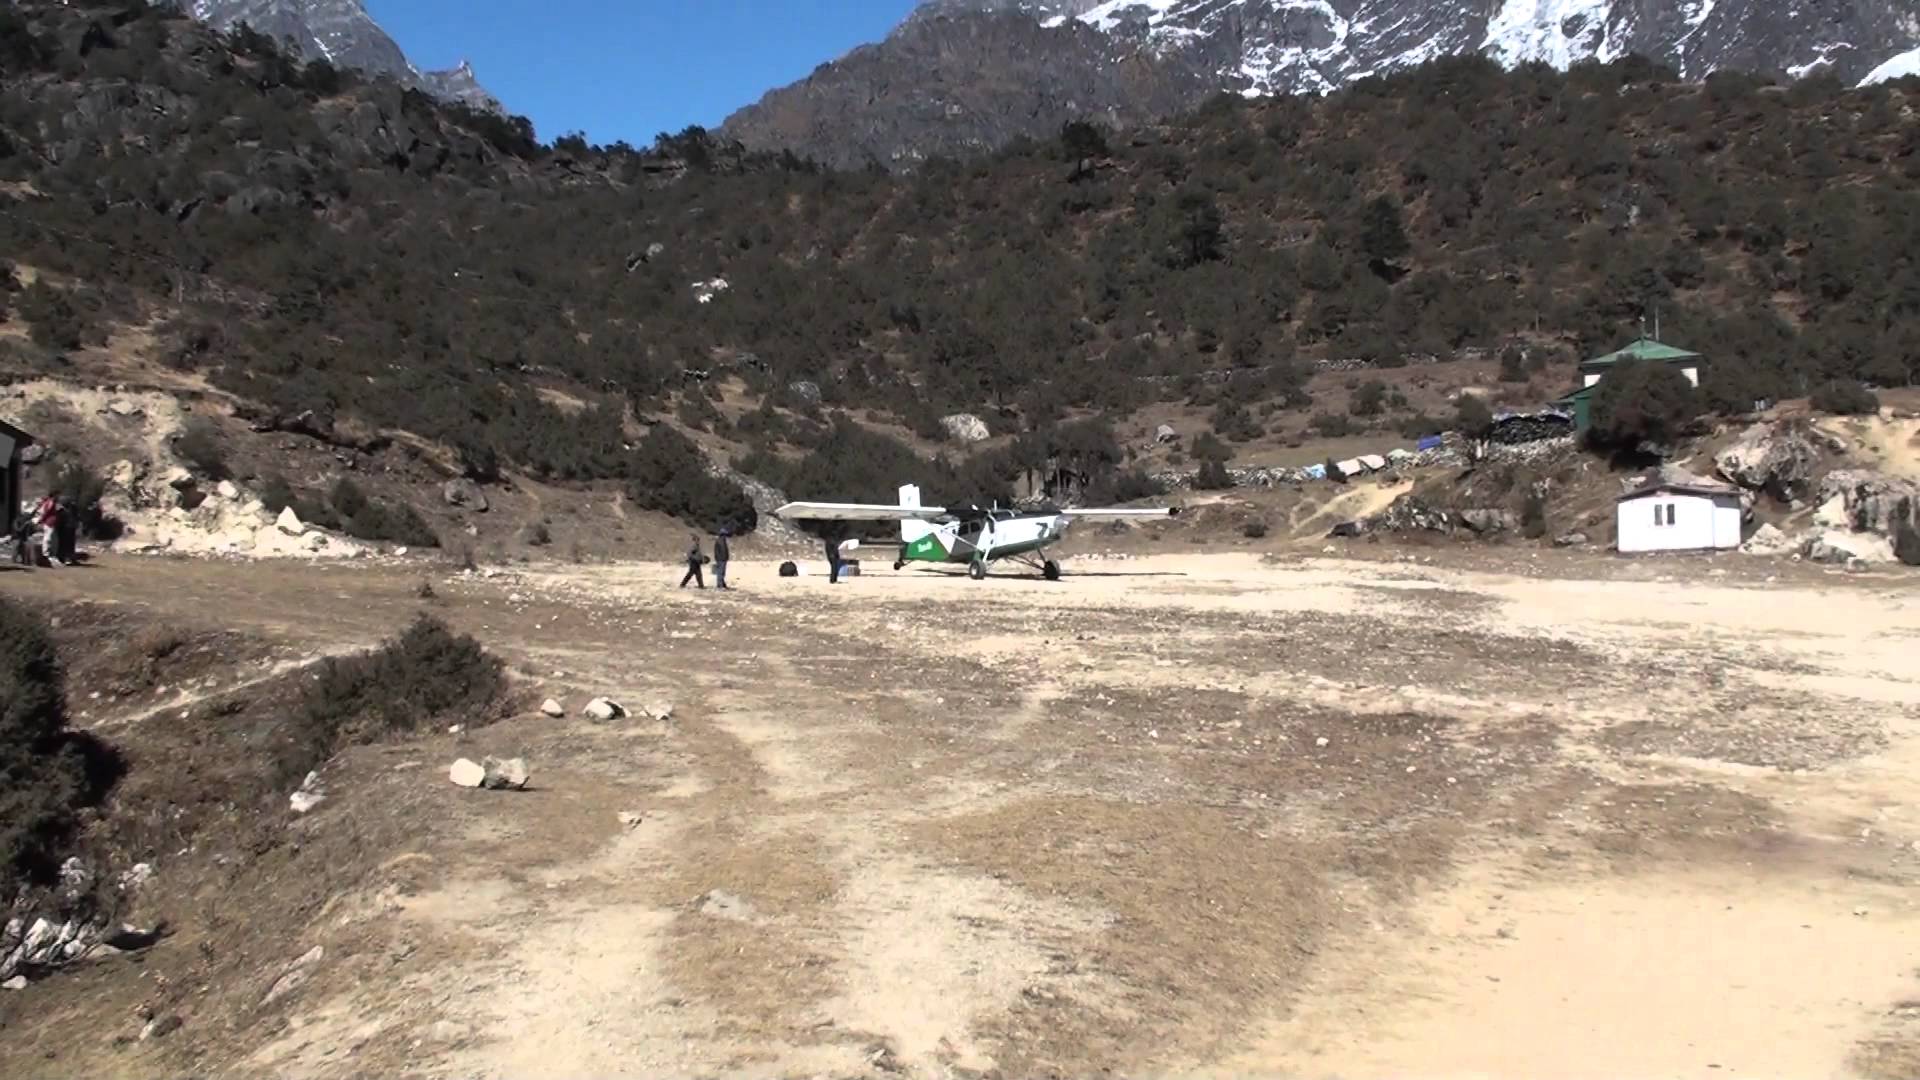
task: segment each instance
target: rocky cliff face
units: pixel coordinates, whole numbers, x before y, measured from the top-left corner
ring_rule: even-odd
[[[191,0],[189,14],[223,32],[244,24],[273,38],[292,41],[307,60],[324,59],[333,65],[389,76],[406,85],[478,108],[500,111],[500,104],[481,86],[470,66],[464,63],[450,71],[430,72],[417,69],[388,34],[373,20],[359,0]]]
[[[863,48],[729,118],[723,131],[753,146],[789,146],[835,163],[909,162],[920,156],[990,146],[1017,134],[1048,135],[1074,115],[1120,121],[1187,108],[1218,91],[1255,95],[1325,92],[1447,55],[1482,54],[1509,66],[1539,62],[1563,69],[1577,62],[1643,55],[1693,80],[1721,70],[1745,70],[1796,78],[1823,72],[1850,84],[1920,72],[1920,18],[1907,0],[1833,0],[1788,4],[1773,0],[929,0],[884,41]]]

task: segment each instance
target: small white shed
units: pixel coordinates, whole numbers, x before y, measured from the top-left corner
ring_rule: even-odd
[[[1741,496],[1737,489],[1698,477],[1678,478],[1667,474],[1619,497],[1616,508],[1617,550],[1622,553],[1737,549],[1741,545],[1744,510]]]

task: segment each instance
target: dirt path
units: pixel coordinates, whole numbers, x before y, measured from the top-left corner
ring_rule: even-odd
[[[737,566],[735,595],[676,590],[670,567],[541,567],[492,580],[435,573],[436,610],[507,656],[541,695],[674,701],[670,723],[519,720],[484,738],[532,754],[545,794],[447,800],[445,815],[425,821],[356,931],[415,944],[377,980],[315,977],[281,1031],[260,1045],[200,1047],[235,1075],[342,1077],[370,1068],[430,1076],[888,1075],[1543,1076],[1914,1076],[1920,1048],[1920,763],[1920,590],[1896,578],[1726,582],[1684,563],[1664,580],[1566,579],[1419,565],[1216,557],[1086,561],[1062,584],[880,571],[837,586]],[[161,615],[190,597],[229,625],[327,650],[377,639],[418,607],[419,570],[122,562],[71,577],[0,575],[0,589],[90,590]],[[388,771],[342,801],[432,779]]]

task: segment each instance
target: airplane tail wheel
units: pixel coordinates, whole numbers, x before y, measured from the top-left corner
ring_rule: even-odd
[[[984,562],[980,561],[974,561],[969,564],[968,574],[971,578],[976,581],[985,579],[986,574],[986,567]]]
[[[1043,565],[1043,575],[1047,581],[1056,581],[1060,579],[1061,575],[1061,568],[1058,562],[1053,560],[1046,560]]]
[[[893,565],[894,571],[899,571],[903,569],[905,564],[903,560],[897,560]]]

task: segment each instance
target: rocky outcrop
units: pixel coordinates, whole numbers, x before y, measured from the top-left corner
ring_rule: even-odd
[[[1844,510],[1844,521],[1839,523],[1854,530],[1877,533],[1892,539],[1901,527],[1920,528],[1920,485],[1906,479],[1868,470],[1836,470],[1823,479],[1818,488],[1818,498],[1826,512],[1826,506],[1837,500]]]
[[[1823,451],[1832,449],[1830,439],[1803,422],[1789,422],[1756,424],[1741,434],[1738,440],[1715,456],[1715,470],[1726,480],[1749,490],[1768,494],[1781,501],[1798,502],[1812,494]]]

